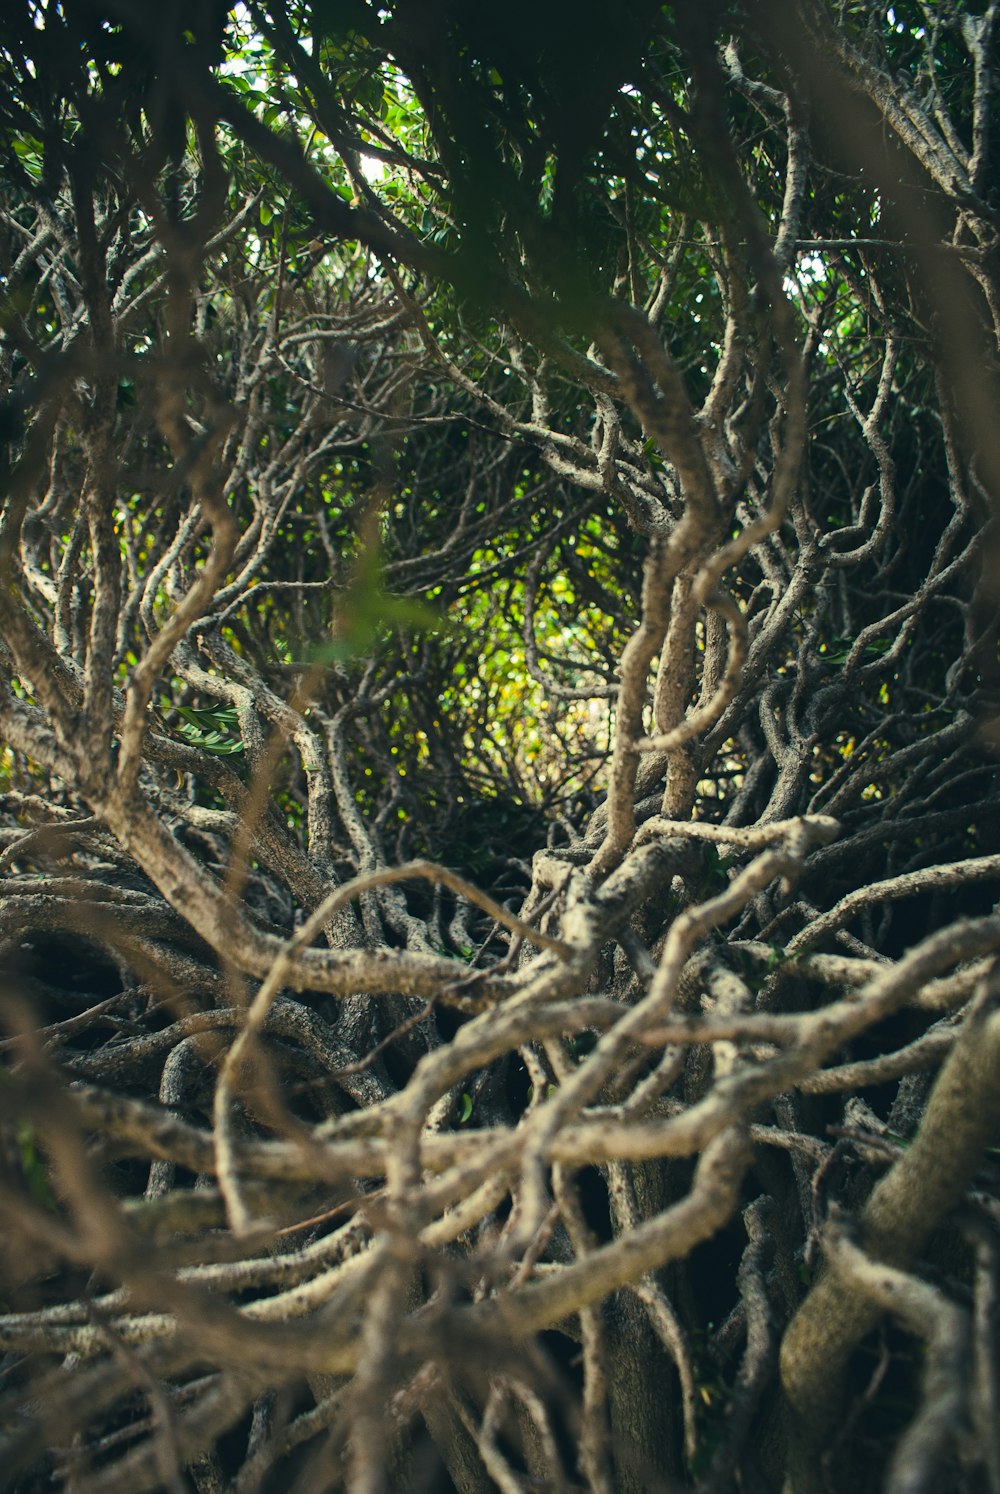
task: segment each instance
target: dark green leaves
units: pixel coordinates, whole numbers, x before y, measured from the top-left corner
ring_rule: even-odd
[[[177,729],[190,745],[216,756],[231,756],[243,753],[244,745],[238,734],[238,714],[235,708],[219,707],[197,709],[176,705],[164,696],[160,703],[164,711],[175,711],[183,718]]]
[[[847,663],[854,645],[852,640],[843,638],[834,639],[835,650],[826,652],[822,655],[826,662],[837,667],[843,667]],[[869,660],[886,655],[892,645],[892,639],[881,639],[874,642],[865,644],[861,655]]]

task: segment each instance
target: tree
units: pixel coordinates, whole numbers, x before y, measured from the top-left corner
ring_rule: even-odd
[[[454,0],[284,0],[271,6],[33,0],[0,20],[3,309],[0,906],[4,958],[5,1470],[17,1489],[594,1489],[1000,1489],[995,1303],[998,1246],[997,784],[998,205],[993,183],[996,4],[636,3],[623,18],[564,0],[484,12]]]

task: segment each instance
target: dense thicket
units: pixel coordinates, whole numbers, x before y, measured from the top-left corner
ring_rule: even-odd
[[[0,890],[4,1478],[18,1490],[397,1490],[1000,1490],[997,1328],[1000,1108],[997,496],[1000,492],[1000,204],[995,189],[997,4],[685,1],[612,7],[547,0],[488,9],[454,0],[292,0],[266,5],[27,0],[0,18],[1,143]]]

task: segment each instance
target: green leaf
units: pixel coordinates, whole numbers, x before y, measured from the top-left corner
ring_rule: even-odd
[[[837,667],[843,667],[847,663],[854,645],[852,640],[843,638],[836,638],[831,641],[838,646],[834,652],[828,651],[822,655],[825,661]],[[863,645],[862,656],[871,659],[884,656],[892,646],[892,640],[886,639],[882,639]]]
[[[650,437],[643,442],[642,449],[644,455],[656,471],[664,468],[665,464],[664,460],[658,448],[658,444],[654,438]]]
[[[173,707],[184,719],[197,727],[210,726],[220,729],[227,726],[235,726],[238,721],[238,711],[235,707],[203,708],[192,708],[178,705]]]
[[[34,1200],[49,1211],[55,1211],[57,1206],[44,1165],[37,1151],[35,1128],[28,1122],[23,1122],[18,1126],[17,1139],[21,1165],[30,1193]]]
[[[471,1117],[473,1110],[473,1101],[469,1093],[463,1092],[460,1098],[458,1119],[460,1124],[466,1124]]]
[[[160,708],[165,712],[174,711],[183,718],[176,729],[190,745],[216,756],[230,756],[244,753],[244,745],[239,735],[234,732],[238,724],[238,711],[233,707],[194,708],[178,705],[163,695]]]
[[[379,555],[369,547],[360,557],[356,572],[339,609],[338,636],[309,653],[314,662],[346,661],[352,658],[371,656],[375,642],[397,628],[410,628],[416,631],[431,631],[446,634],[453,628],[434,606],[417,598],[395,596],[385,591],[382,580],[383,568]]]

